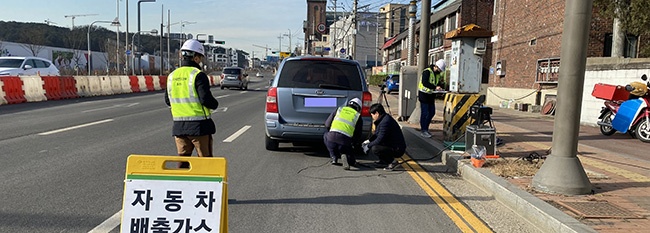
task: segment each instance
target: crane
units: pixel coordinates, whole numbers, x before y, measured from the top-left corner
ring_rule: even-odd
[[[54,22],[49,20],[50,19],[46,19],[44,22],[48,25],[53,24],[51,25],[56,25],[58,24]]]
[[[75,15],[66,15],[63,17],[67,18],[71,18],[72,22],[72,26],[71,29],[74,29],[74,19],[77,17],[92,16],[97,15],[99,14],[79,14]]]
[[[252,46],[265,49],[265,57],[269,56],[268,55],[268,50],[271,50],[271,48],[267,46],[263,46],[252,44]]]

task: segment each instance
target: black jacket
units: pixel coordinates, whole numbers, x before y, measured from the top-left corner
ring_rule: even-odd
[[[208,135],[216,133],[216,127],[214,122],[211,118],[206,120],[194,121],[174,121],[172,131],[172,135],[177,136],[197,136]],[[208,77],[203,71],[196,75],[195,86],[202,105],[210,109],[214,109],[218,108],[219,103],[212,95],[210,88],[210,82]],[[201,69],[200,65],[192,61],[184,60],[181,66],[189,66]],[[165,103],[170,106],[169,96],[166,89],[165,97]]]
[[[406,143],[403,134],[399,125],[394,119],[387,114],[383,114],[373,123],[375,126],[375,133],[371,137],[368,147],[371,148],[376,145],[381,145],[391,148],[403,154],[406,148]]]
[[[429,82],[430,72],[426,69],[422,72],[422,76],[421,81],[424,86],[435,91],[437,87],[440,87],[444,89],[445,84],[444,83],[444,77],[443,75],[440,81],[439,81],[437,85]],[[435,99],[437,95],[438,94],[432,93],[434,94],[429,94],[419,91],[418,92],[418,100],[423,103],[431,104],[435,104]]]

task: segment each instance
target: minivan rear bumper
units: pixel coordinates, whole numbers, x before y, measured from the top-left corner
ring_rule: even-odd
[[[288,142],[323,141],[323,136],[327,129],[322,125],[311,125],[305,124],[301,125],[293,124],[281,123],[277,113],[265,113],[266,130],[266,134],[269,138],[283,142]],[[371,129],[372,119],[369,117],[363,117],[363,139],[366,139],[370,133]]]

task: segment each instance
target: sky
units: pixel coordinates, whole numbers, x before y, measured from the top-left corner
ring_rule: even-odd
[[[181,21],[190,21],[182,29],[182,33],[214,35],[215,40],[225,40],[224,47],[237,48],[254,54],[263,54],[266,49],[253,46],[269,47],[276,51],[281,44],[285,52],[288,48],[291,41],[292,48],[303,43],[302,23],[306,19],[307,9],[306,0],[155,0],[155,2],[140,2],[141,31],[160,30],[161,17],[164,17],[163,24],[167,25],[168,11],[170,11],[171,33],[177,33],[181,32]],[[72,19],[64,16],[91,14],[90,16],[79,16],[74,19],[74,26],[81,26],[90,24],[94,21],[112,21],[117,15],[119,3],[119,20],[121,24],[120,31],[126,32],[126,6],[127,0],[27,0],[15,1],[3,0],[3,12],[0,16],[0,21],[35,22],[40,24],[50,20],[50,25],[65,27],[71,27]],[[128,0],[129,33],[137,32],[138,10],[138,0]],[[408,0],[359,0],[359,6],[367,6],[370,11],[376,12],[379,6],[390,2],[397,3],[408,3]],[[337,0],[338,11],[351,11],[353,0]],[[114,31],[116,27],[105,24],[96,23],[97,26],[102,26]],[[333,11],[332,4],[333,0],[328,0],[328,10]],[[124,37],[119,39],[124,42]]]

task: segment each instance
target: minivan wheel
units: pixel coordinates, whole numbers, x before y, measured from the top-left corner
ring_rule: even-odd
[[[279,144],[280,143],[276,140],[272,139],[268,136],[266,136],[265,139],[265,144],[266,150],[274,151],[278,150]]]

